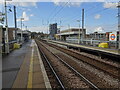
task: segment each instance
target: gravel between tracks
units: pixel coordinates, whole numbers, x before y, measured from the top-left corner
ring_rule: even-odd
[[[47,75],[49,79],[50,83],[53,89],[54,88],[61,88],[55,77],[50,68],[43,56],[42,57],[43,63],[45,67],[45,69],[47,73]],[[41,52],[41,54],[42,54],[42,53]]]
[[[53,54],[51,54],[45,49],[41,46],[41,48],[45,53],[45,54],[48,58],[54,67],[56,72],[57,72],[57,75],[58,73],[60,77],[64,84],[66,88],[91,88],[77,76],[69,69],[67,68],[69,67],[67,67],[55,57],[53,56],[51,55]]]
[[[108,59],[104,58],[106,59],[102,59],[98,56],[87,53],[83,52],[80,52],[76,50],[70,49],[72,50],[78,53],[78,52],[83,55],[87,55],[89,57],[94,58],[98,60],[106,63],[112,65],[116,67],[119,67],[120,65],[120,63],[117,62],[113,60]],[[51,42],[47,42],[53,44],[54,44],[61,47],[68,48],[66,46],[57,44]]]
[[[105,74],[99,70],[96,69],[80,61],[79,61],[76,59],[72,57],[57,50],[51,47],[47,47],[48,49],[55,53],[59,55],[62,54],[68,57],[73,60],[77,63],[79,63],[79,67],[81,67],[81,70],[85,71],[84,74],[86,73],[90,73],[89,74],[85,76],[89,77],[91,76],[88,75],[92,75],[91,78],[92,76],[96,76],[90,79],[93,79],[94,78],[95,79],[95,77],[99,77],[99,78],[100,79],[96,78],[101,81],[96,82],[99,84],[101,83],[104,85],[100,85],[102,89],[103,88],[118,88],[119,84],[118,85],[119,80],[117,79],[115,79],[110,76]],[[85,70],[86,68],[86,72]],[[95,80],[93,80],[91,80],[93,81]],[[69,62],[70,64],[70,61]]]

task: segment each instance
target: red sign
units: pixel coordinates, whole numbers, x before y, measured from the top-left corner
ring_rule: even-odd
[[[111,40],[115,40],[115,34],[111,34],[110,38]]]

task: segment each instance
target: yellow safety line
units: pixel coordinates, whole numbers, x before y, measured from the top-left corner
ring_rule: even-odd
[[[27,88],[32,88],[32,83],[33,71],[33,56],[34,50],[34,46],[32,46],[32,51],[30,63],[29,73],[28,80]]]

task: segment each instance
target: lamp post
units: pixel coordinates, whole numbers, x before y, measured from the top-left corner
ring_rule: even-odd
[[[22,20],[24,20],[24,18],[20,18],[21,20],[21,43],[23,43],[23,37],[22,26]]]
[[[8,32],[8,26],[7,15],[7,11],[6,0],[5,1],[5,14],[6,26],[5,24],[6,30],[6,49],[5,51],[8,55],[9,51],[9,45]]]
[[[8,54],[9,54],[10,50],[9,52],[9,44],[8,31],[8,26],[7,13],[7,7],[9,7],[10,8],[9,11],[12,12],[11,7],[9,6],[7,6],[6,2],[8,0],[4,0],[5,2],[4,3],[5,7],[4,5],[5,9],[5,20],[6,24],[5,22],[6,33],[5,38],[6,36],[5,41],[5,47],[6,45],[5,49],[5,53]]]
[[[49,34],[49,19],[47,22],[47,34]],[[48,37],[47,36],[47,38],[48,38]]]
[[[25,26],[25,27],[27,31],[27,26]]]
[[[78,23],[79,21],[79,31],[78,40],[78,44],[80,44],[80,20],[77,20]]]
[[[60,18],[60,27],[59,34],[61,30],[61,23],[62,23]],[[61,41],[61,34],[59,40]]]
[[[16,6],[14,6],[14,17],[15,29],[15,39],[17,42],[17,28],[16,15]]]
[[[70,24],[68,24],[69,36],[70,39]]]
[[[84,9],[82,9],[82,36],[81,40],[82,38],[81,43],[83,43],[85,37],[84,33],[85,35],[84,30]]]

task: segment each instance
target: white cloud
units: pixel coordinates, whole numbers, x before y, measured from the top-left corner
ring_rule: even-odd
[[[27,10],[30,11],[32,10],[28,8]]]
[[[74,2],[72,3],[77,2],[105,2],[107,0],[49,0],[47,1],[58,2]]]
[[[19,9],[23,11],[30,11],[32,10],[28,7],[16,7]]]
[[[97,32],[101,33],[105,32],[105,31],[102,26],[88,26],[86,27],[87,33],[92,33]],[[107,32],[109,30],[107,27]]]
[[[19,18],[17,18],[17,22],[18,22],[22,19]]]
[[[78,7],[81,5],[81,2],[55,2],[57,1],[53,2],[56,6],[60,6],[69,7],[73,6]]]
[[[104,31],[103,27],[97,27],[97,29],[96,27],[94,31],[97,32],[104,32]]]
[[[118,4],[118,3],[106,2],[103,4],[104,9],[105,8],[116,8]]]
[[[23,12],[22,17],[20,17],[16,20],[19,21],[21,21],[21,18],[24,18],[23,22],[24,21],[29,21],[29,16],[27,16],[26,12]]]
[[[107,23],[109,24],[103,24],[95,26],[86,26],[87,33],[100,32],[98,33],[111,32],[118,30],[118,24],[117,23],[115,24],[111,24]]]
[[[69,6],[70,5],[71,6],[75,6],[79,7],[81,4],[81,2],[70,2]]]
[[[7,4],[14,5],[18,7],[18,6],[25,7],[32,7],[30,6],[34,7],[37,7],[37,2],[41,1],[39,0],[11,0],[7,1]],[[0,2],[1,4],[1,0]]]
[[[30,17],[33,17],[34,15],[35,14],[31,14]]]
[[[48,27],[46,26],[36,26],[35,28],[35,26],[28,29],[32,32],[40,32],[47,33],[48,31]]]
[[[100,14],[96,14],[94,18],[96,19],[100,19],[101,17],[101,15]]]
[[[29,21],[29,16],[27,16],[26,12],[23,12],[23,16],[22,16],[24,19],[24,21]]]
[[[36,2],[9,2],[9,4],[17,6],[26,7],[30,7],[31,6],[36,7],[37,6]]]
[[[80,3],[87,2],[104,2],[105,3],[105,7],[109,7],[110,4],[111,7],[111,5],[115,6],[114,5],[110,3],[114,2],[114,4],[117,4],[118,0],[108,0],[110,1],[106,0],[49,0],[47,1],[52,1],[55,5],[59,6],[69,6],[67,7],[74,6],[78,7],[82,4]],[[65,3],[70,2],[67,4]],[[109,1],[109,6],[108,4],[107,6],[108,3]],[[65,4],[66,4],[67,5],[65,5]]]
[[[118,2],[120,0],[49,0],[47,1],[54,2]]]
[[[35,2],[36,3],[36,2],[118,2],[119,0],[10,0],[9,2],[12,2],[13,3],[13,2]],[[4,0],[0,0],[0,3],[5,1]],[[8,1],[7,2],[8,2]]]
[[[37,7],[37,3],[40,2],[52,2],[56,5],[60,5],[64,6],[64,3],[69,2],[69,4],[65,6],[70,6],[68,7],[73,6],[77,6],[77,7],[81,5],[82,2],[108,2],[108,0],[13,0],[11,1],[7,1],[9,4],[18,6],[27,7],[32,6]],[[109,2],[118,2],[118,0],[109,0]],[[3,1],[4,3],[4,0],[0,0],[0,5]],[[106,5],[105,3],[105,7],[107,7],[108,7],[108,5],[106,6]]]

